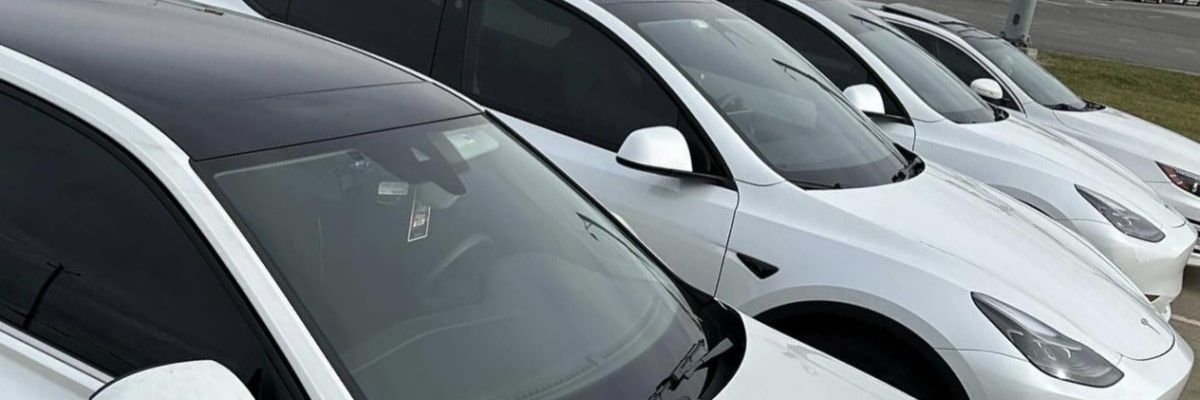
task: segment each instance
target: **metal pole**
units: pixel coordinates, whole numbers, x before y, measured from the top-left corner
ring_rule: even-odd
[[[1012,5],[1010,14],[1004,29],[1001,34],[1001,37],[1009,41],[1019,48],[1028,48],[1030,41],[1030,30],[1032,23],[1037,0],[1012,0]]]

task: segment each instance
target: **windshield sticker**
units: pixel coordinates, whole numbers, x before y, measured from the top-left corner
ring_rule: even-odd
[[[432,208],[419,200],[419,196],[414,195],[408,232],[408,242],[413,242],[424,238],[428,236],[431,213]]]

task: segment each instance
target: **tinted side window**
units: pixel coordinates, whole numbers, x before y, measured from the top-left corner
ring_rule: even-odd
[[[474,0],[472,6],[462,89],[488,105],[612,151],[617,150],[629,133],[640,128],[663,125],[678,126],[682,115],[671,97],[640,64],[607,36],[582,19],[559,7],[542,0]]]
[[[816,67],[839,88],[843,89],[860,84],[870,84],[885,92],[885,111],[891,115],[904,115],[895,99],[888,93],[886,88],[874,75],[867,66],[830,34],[807,19],[768,0],[721,0],[730,6],[750,17],[786,42]]]
[[[0,199],[0,278],[6,321],[113,376],[172,362],[200,359],[218,360],[237,374],[262,399],[293,398],[270,358],[274,355],[252,316],[208,252],[202,247],[158,193],[128,167],[131,163],[109,151],[107,145],[91,140],[73,122],[65,123],[50,114],[58,112],[29,105],[33,101],[24,95],[9,96],[0,92],[0,116],[4,145],[0,147],[0,178],[8,189]]]
[[[293,25],[337,39],[427,74],[431,67],[444,4],[443,0],[292,0],[287,20]]]
[[[984,78],[996,80],[996,78],[989,73],[973,58],[952,44],[933,35],[911,27],[899,24],[892,24],[924,48],[942,63],[963,82],[969,84],[977,79]],[[1001,106],[1016,109],[1016,104],[1008,90],[1004,90],[1004,97],[1001,101]]]

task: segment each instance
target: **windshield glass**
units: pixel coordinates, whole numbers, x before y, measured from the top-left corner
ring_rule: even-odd
[[[853,35],[884,63],[930,107],[949,120],[959,123],[972,123],[993,122],[997,120],[996,113],[990,106],[925,50],[906,36],[890,27],[886,22],[867,11],[843,1],[821,1],[809,4]]]
[[[688,300],[624,232],[497,126],[480,116],[357,136],[204,162],[214,188],[252,241],[347,382],[368,399],[435,399],[648,398],[694,346],[712,345],[712,326],[692,312]],[[703,371],[674,390],[682,396],[698,396],[705,383]]]
[[[804,187],[823,189],[872,186],[891,182],[905,163],[892,144],[864,117],[844,100],[831,83],[812,66],[778,38],[740,14],[716,4],[684,3],[640,3],[613,6],[614,12],[646,37],[689,77],[757,153],[783,177]]]
[[[975,38],[969,37],[964,39],[998,67],[1035,101],[1047,107],[1076,110],[1082,110],[1087,108],[1087,104],[1066,86],[1048,72],[1038,63],[1021,51],[1002,39],[993,37],[985,38]]]

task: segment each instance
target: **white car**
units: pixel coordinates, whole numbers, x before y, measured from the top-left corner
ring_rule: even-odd
[[[1182,216],[1170,209],[1143,183],[1125,168],[1083,143],[1047,131],[987,103],[914,42],[874,14],[843,0],[724,0],[773,31],[811,61],[896,141],[927,158],[984,182],[1029,205],[1082,235],[1122,269],[1164,316],[1170,315],[1170,304],[1182,290],[1183,272],[1198,235]]]
[[[291,1],[291,8],[254,8],[274,17],[385,54],[448,82],[485,105],[507,114],[501,118],[618,214],[686,281],[763,321],[921,398],[988,397],[1175,398],[1186,382],[1193,352],[1152,309],[1133,285],[1096,250],[1064,227],[985,185],[933,164],[923,168],[921,158],[892,144],[809,63],[761,26],[717,2],[484,0],[435,7],[425,2]],[[415,31],[426,15],[442,15],[440,26]],[[411,29],[404,37],[377,34],[398,27]],[[247,5],[225,3],[249,12]]]
[[[1200,144],[1179,134],[1114,108],[1091,102],[1081,98],[1025,54],[1001,39],[960,20],[921,8],[902,4],[886,5],[879,14],[924,47],[965,83],[978,82],[977,87],[998,83],[998,96],[986,100],[1022,115],[1041,126],[1066,134],[1102,152],[1120,163],[1153,189],[1167,204],[1187,217],[1193,227],[1200,228]],[[1188,266],[1200,266],[1200,245],[1192,250]],[[990,92],[982,91],[979,95],[986,96]]]
[[[378,57],[276,24],[192,5],[134,0],[11,0],[0,11],[0,117],[5,143],[0,148],[0,323],[0,391],[5,399],[44,400],[139,400],[580,398],[619,399],[908,398],[875,379],[742,315],[676,279],[617,221],[468,99]]]

